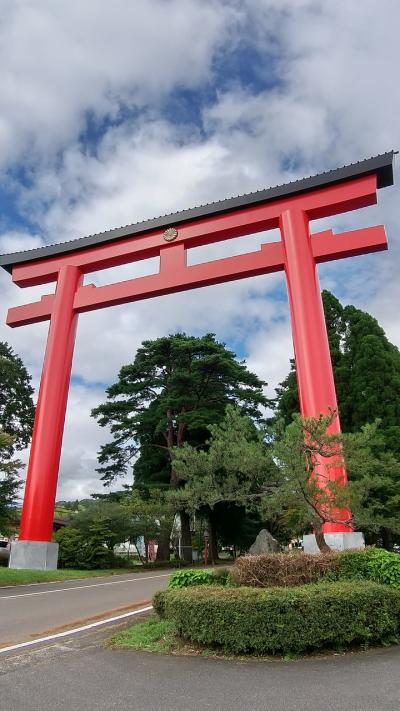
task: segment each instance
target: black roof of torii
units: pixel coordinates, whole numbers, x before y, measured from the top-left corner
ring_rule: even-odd
[[[11,273],[13,266],[45,258],[56,256],[110,242],[131,236],[142,234],[155,229],[165,228],[201,218],[209,217],[245,207],[285,197],[297,195],[307,191],[342,182],[347,180],[372,174],[377,174],[377,188],[385,187],[393,184],[393,161],[395,150],[345,166],[302,179],[239,196],[184,210],[118,228],[57,244],[15,253],[0,255],[0,266]]]

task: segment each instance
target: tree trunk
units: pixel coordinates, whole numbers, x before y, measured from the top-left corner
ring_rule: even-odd
[[[186,511],[182,510],[178,513],[180,514],[181,530],[181,547],[184,561],[191,564],[192,562],[192,545],[190,525],[190,515]]]
[[[210,511],[209,518],[209,536],[210,558],[213,564],[217,563],[219,558],[218,553],[218,540],[215,519],[215,515],[213,511]]]
[[[382,542],[383,548],[389,551],[393,551],[393,539],[392,532],[389,528],[385,527],[382,527],[381,530]]]
[[[317,520],[314,524],[314,530],[316,541],[319,551],[323,554],[329,554],[333,551],[326,542],[322,528],[321,522]]]
[[[159,535],[158,542],[158,546],[157,550],[156,561],[170,561],[170,540],[173,521],[164,521]]]

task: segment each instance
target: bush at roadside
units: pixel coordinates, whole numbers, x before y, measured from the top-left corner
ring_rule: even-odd
[[[155,610],[160,616],[173,622],[182,638],[209,645],[217,645],[231,653],[299,653],[326,647],[343,648],[353,644],[364,644],[397,641],[400,630],[400,592],[387,586],[365,581],[321,583],[289,588],[258,589],[252,588],[234,588],[213,586],[189,587],[157,592],[153,602]]]
[[[116,567],[131,567],[129,560],[114,555],[114,553],[105,546],[101,537],[94,535],[85,535],[80,531],[70,526],[68,526],[59,530],[54,536],[54,540],[59,543],[58,567],[63,568],[68,568],[84,570],[101,569]]]

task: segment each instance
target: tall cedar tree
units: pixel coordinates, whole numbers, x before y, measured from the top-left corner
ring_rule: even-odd
[[[259,407],[268,403],[262,392],[264,384],[259,378],[248,370],[244,362],[237,362],[234,353],[215,340],[214,333],[198,338],[179,333],[151,341],[145,341],[138,350],[134,362],[121,368],[118,381],[107,390],[107,401],[91,412],[101,426],[110,426],[113,440],[101,448],[99,455],[100,472],[106,485],[111,483],[116,477],[127,473],[128,469],[132,465],[135,484],[148,487],[164,485],[176,490],[183,485],[173,465],[173,449],[186,443],[203,445],[209,436],[208,426],[223,420],[227,404],[237,405],[243,413],[257,419],[261,417]],[[180,513],[184,559],[191,561],[190,517],[183,508]],[[169,557],[169,541],[167,536],[159,544],[158,559]]]
[[[379,429],[385,450],[400,458],[400,351],[389,342],[383,330],[371,315],[350,305],[343,307],[335,296],[327,291],[323,291],[322,295],[339,407],[339,411],[342,429],[344,433],[358,432],[365,424],[374,422],[377,417],[381,422]],[[277,390],[276,415],[287,424],[291,421],[293,414],[299,411],[299,404],[295,368],[293,360],[290,373]],[[385,508],[385,496],[389,497],[386,502],[388,508],[391,508],[390,488],[377,485],[375,491],[379,493],[379,505]],[[385,546],[390,548],[392,543],[392,530],[390,526],[381,526],[380,536]],[[380,476],[378,471],[376,477]]]

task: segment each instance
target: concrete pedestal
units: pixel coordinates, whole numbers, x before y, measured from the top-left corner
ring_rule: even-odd
[[[57,569],[58,551],[59,546],[58,543],[38,541],[24,541],[15,541],[11,543],[11,550],[10,554],[9,567],[15,569],[49,570],[53,570]]]
[[[359,532],[348,532],[344,533],[326,533],[325,536],[326,543],[334,550],[339,551],[353,549],[360,549],[365,547],[365,542],[363,533]],[[308,534],[303,536],[303,547],[304,553],[317,554],[320,552],[316,542],[315,535],[313,534]]]

